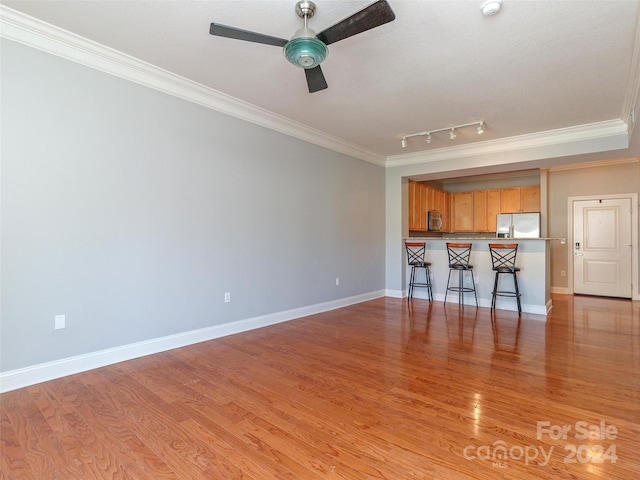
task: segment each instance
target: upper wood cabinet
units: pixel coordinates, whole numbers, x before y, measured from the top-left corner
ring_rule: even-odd
[[[533,186],[483,190],[451,193],[413,181],[409,181],[409,231],[428,231],[428,211],[437,211],[442,213],[442,232],[496,232],[496,215],[502,213],[535,212],[540,211],[540,186]]]
[[[478,232],[483,232],[487,231],[487,223],[488,225],[487,216],[487,190],[481,190],[479,191],[474,191],[473,194],[473,231]]]
[[[540,186],[529,186],[527,187],[521,187],[521,212],[540,212]]]
[[[529,186],[527,187],[506,188],[501,190],[501,213],[535,212],[540,211],[540,186]]]
[[[459,192],[451,194],[452,216],[452,231],[457,232],[474,232],[474,192],[470,191],[471,192]]]
[[[488,232],[496,232],[496,216],[501,213],[501,189],[493,189],[491,190],[487,190],[487,224],[486,224]]]
[[[415,197],[416,183],[412,181],[408,181],[408,218],[409,230],[414,230],[415,224],[416,223],[415,216]]]
[[[408,206],[409,226],[409,230],[416,231],[427,231],[427,208],[426,204],[427,198],[426,186],[417,182],[409,181],[409,202]]]
[[[501,213],[510,213],[519,212],[521,209],[521,192],[519,187],[517,188],[511,188],[501,189]]]
[[[496,232],[496,215],[501,213],[501,190],[497,189],[485,190],[474,191],[474,232]]]
[[[442,232],[449,232],[451,228],[450,201],[451,197],[450,193],[435,188],[435,202],[433,210],[438,211],[442,213]]]
[[[410,231],[428,231],[428,211],[438,211],[442,213],[443,217],[443,223],[441,231],[445,232],[449,231],[450,222],[449,207],[449,201],[450,194],[439,189],[422,184],[417,182],[409,181],[408,185],[409,189],[409,200],[408,205],[409,227]]]

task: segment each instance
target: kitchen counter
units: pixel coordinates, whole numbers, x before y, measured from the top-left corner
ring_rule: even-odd
[[[488,243],[519,243],[516,264],[521,270],[517,273],[523,312],[546,316],[552,306],[550,291],[550,262],[548,248],[549,241],[554,240],[565,241],[559,238],[497,238],[493,236],[456,236],[454,237],[407,237],[405,241],[425,241],[427,250],[425,260],[431,263],[431,276],[434,300],[444,301],[448,275],[449,275],[448,258],[446,247],[446,242],[467,242],[472,243],[470,263],[475,267],[473,268],[479,307],[490,307],[495,274],[493,270]],[[516,299],[505,297],[497,297],[496,309],[517,311]],[[465,297],[465,306],[475,307],[473,293],[467,293]],[[502,276],[500,284],[510,290],[513,284],[508,276]],[[418,288],[414,293],[414,298],[427,298],[427,290]],[[450,292],[447,298],[447,303],[458,302],[458,294]],[[405,258],[405,289],[408,284],[410,271]],[[457,281],[457,272],[453,272],[452,281]]]
[[[541,240],[552,241],[565,241],[565,238],[551,237],[511,238],[506,238],[491,236],[448,236],[436,237],[430,236],[432,237],[406,237],[405,240],[417,241],[426,240],[424,241],[435,240],[455,241],[459,240],[470,241],[505,241],[511,243],[522,241],[528,241],[532,240],[537,241]]]

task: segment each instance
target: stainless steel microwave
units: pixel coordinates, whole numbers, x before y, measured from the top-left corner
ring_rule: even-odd
[[[437,211],[428,211],[428,231],[441,231],[442,227],[442,213]]]

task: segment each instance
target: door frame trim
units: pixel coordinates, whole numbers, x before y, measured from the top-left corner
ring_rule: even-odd
[[[631,205],[632,211],[631,216],[632,256],[632,281],[633,285],[632,294],[632,300],[640,300],[640,285],[639,266],[638,245],[640,241],[638,226],[639,221],[638,216],[638,193],[623,193],[621,194],[614,194],[575,196],[568,197],[568,206],[567,255],[568,263],[567,268],[568,288],[569,294],[574,294],[574,258],[573,254],[574,210],[574,202],[605,199],[627,198],[631,200]]]

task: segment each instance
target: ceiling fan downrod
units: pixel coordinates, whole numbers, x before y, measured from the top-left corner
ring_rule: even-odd
[[[296,32],[284,47],[283,51],[285,56],[289,62],[298,67],[306,69],[311,69],[316,67],[326,59],[328,52],[328,48],[323,42],[316,38],[316,33],[307,26],[308,19],[312,17],[315,13],[316,7],[313,2],[306,0],[302,0],[297,3],[295,8],[297,15],[304,19],[304,26]]]

